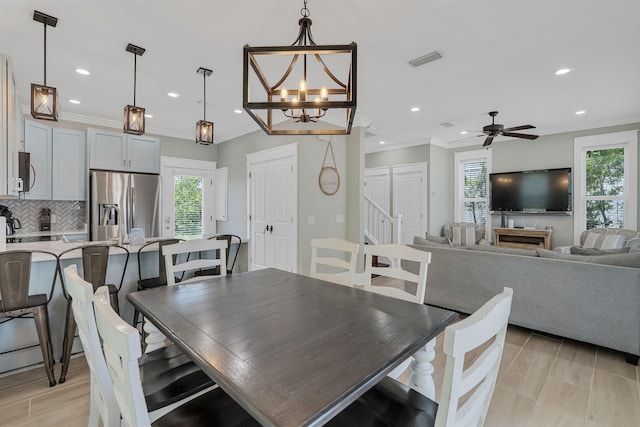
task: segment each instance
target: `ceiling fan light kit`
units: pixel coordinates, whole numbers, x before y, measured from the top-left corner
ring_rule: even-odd
[[[47,86],[46,69],[47,37],[47,26],[56,27],[58,19],[54,17],[38,11],[34,11],[33,20],[44,24],[44,84],[42,85],[31,83],[31,115],[36,119],[58,121],[58,95],[55,87]]]
[[[357,76],[357,44],[353,42],[347,45],[317,45],[312,37],[307,0],[304,0],[304,6],[301,11],[302,18],[298,22],[300,27],[297,39],[289,46],[252,47],[245,44],[243,51],[243,107],[262,129],[269,135],[342,135],[350,133],[356,110]],[[329,110],[339,110],[344,119],[344,126],[322,126],[321,120]],[[286,67],[285,73],[271,84],[269,78],[278,67],[275,62],[282,64]],[[343,74],[332,72],[327,65],[328,61],[332,65],[339,64],[344,66]],[[292,74],[294,70],[301,71],[297,81]],[[302,63],[302,71],[295,67],[300,58]]]
[[[145,109],[141,107],[136,106],[136,88],[137,66],[137,56],[142,56],[145,52],[144,48],[129,43],[126,48],[126,51],[134,55],[134,88],[133,105],[126,105],[124,108],[124,117],[123,132],[128,134],[141,135],[145,133]]]

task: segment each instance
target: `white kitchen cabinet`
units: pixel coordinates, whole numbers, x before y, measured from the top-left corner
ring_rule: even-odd
[[[85,200],[85,186],[87,177],[86,162],[86,141],[85,132],[59,128],[53,128],[52,178],[52,200]]]
[[[85,200],[86,169],[85,164],[85,132],[60,128],[54,128],[43,123],[25,119],[25,151],[30,153],[31,161],[31,187],[25,195],[25,199],[38,200]]]
[[[88,132],[89,146],[89,169],[95,169],[150,173],[160,173],[160,139],[155,137],[131,135],[118,132],[89,128]]]
[[[4,55],[0,54],[0,196],[13,196],[17,197],[21,188],[21,180],[18,175],[18,152],[21,148],[21,134],[20,130],[21,126],[21,118],[20,105],[11,62],[10,58]]]
[[[216,197],[215,212],[216,212],[215,219],[219,221],[227,221],[227,199],[228,177],[228,170],[227,166],[222,168],[217,168],[215,171],[215,199]]]

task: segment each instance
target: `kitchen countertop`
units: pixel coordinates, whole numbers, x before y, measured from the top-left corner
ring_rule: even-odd
[[[37,242],[17,243],[9,243],[5,246],[7,251],[18,250],[28,250],[26,251],[38,250],[51,252],[57,255],[72,248],[76,248],[80,249],[84,246],[99,244],[112,244],[115,242],[109,241],[77,242],[65,243],[61,241],[41,241]],[[132,255],[138,253],[143,245],[133,245],[125,244],[123,245]],[[81,257],[81,250],[68,252],[61,259],[72,259]],[[33,262],[42,261],[51,261],[53,257],[35,254],[33,258]],[[142,252],[153,251],[157,251],[157,246],[148,246]],[[123,250],[113,249],[113,255],[124,254]]]

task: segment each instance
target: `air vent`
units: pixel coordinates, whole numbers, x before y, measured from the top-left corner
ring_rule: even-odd
[[[440,124],[441,126],[449,128],[450,127],[454,127],[455,125],[449,122],[445,122]]]
[[[443,57],[441,53],[437,51],[434,51],[423,56],[410,60],[409,62],[412,66],[417,67],[427,63],[430,62],[440,59]]]

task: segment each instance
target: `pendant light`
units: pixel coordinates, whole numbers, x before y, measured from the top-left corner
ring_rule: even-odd
[[[136,106],[136,87],[137,65],[137,56],[141,56],[145,53],[145,49],[129,43],[126,48],[127,52],[133,53],[134,57],[134,88],[133,105],[127,105],[124,109],[124,124],[123,131],[128,134],[141,135],[145,133],[145,109],[141,107]]]
[[[44,84],[42,85],[31,83],[31,114],[35,119],[39,119],[57,121],[58,113],[58,97],[56,87],[47,86],[46,71],[46,42],[47,26],[56,27],[58,19],[38,11],[34,11],[33,20],[44,24]]]
[[[289,46],[252,47],[245,44],[243,58],[243,107],[265,132],[270,135],[330,135],[350,133],[356,110],[357,64],[357,46],[355,42],[347,45],[317,45],[312,37],[310,13],[305,0],[301,11],[298,38]],[[286,63],[281,66],[287,70],[275,83],[269,83],[267,76],[273,75],[274,63],[284,60],[289,62],[288,69]],[[337,126],[325,126],[319,121],[326,116],[328,110],[339,110]],[[259,63],[264,57],[266,62],[264,71]],[[301,67],[296,68],[297,59],[301,59]],[[342,65],[339,72],[335,72],[336,65]],[[334,71],[330,71],[327,64],[331,64]]]
[[[212,122],[206,121],[206,78],[212,74],[212,70],[201,67],[197,69],[197,73],[203,75],[203,90],[204,94],[203,99],[203,120],[198,121],[196,125],[196,143],[203,145],[209,145],[213,144],[214,136],[214,123]]]

